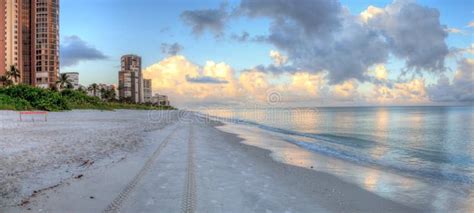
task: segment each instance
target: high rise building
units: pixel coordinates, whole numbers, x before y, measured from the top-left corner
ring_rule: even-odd
[[[0,11],[2,12],[0,16],[0,76],[4,76],[5,75],[6,65],[6,47],[7,49],[6,42],[6,27],[7,7],[5,0],[0,0]]]
[[[0,16],[0,75],[4,75],[6,69],[13,65],[20,71],[20,82],[46,88],[54,85],[57,80],[59,71],[59,0],[0,0],[0,10],[3,12]]]
[[[143,103],[144,101],[143,79],[142,75],[141,62],[141,57],[134,55],[126,55],[121,57],[121,69],[119,72],[119,98],[124,100],[128,100],[135,103]]]
[[[150,79],[143,79],[144,95],[144,103],[151,103],[152,93],[152,80]]]

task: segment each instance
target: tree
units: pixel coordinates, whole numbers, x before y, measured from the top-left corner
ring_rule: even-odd
[[[13,81],[9,79],[9,78],[5,76],[1,76],[0,79],[1,85],[4,86],[11,86],[13,83]]]
[[[93,92],[93,96],[96,96],[97,92],[99,88],[99,86],[95,83],[91,84],[88,88],[88,92],[89,91]]]
[[[20,72],[16,67],[15,65],[11,65],[9,70],[6,71],[6,78],[12,80],[14,79],[15,84],[16,83],[18,82],[18,78],[22,77],[21,76]]]
[[[87,92],[83,86],[81,85],[82,86],[78,86],[80,87],[76,90],[85,94],[87,94]]]
[[[99,92],[100,90],[100,95],[101,99],[106,99],[106,97],[104,96],[106,96],[105,92],[106,94],[106,89],[104,88],[100,88]]]
[[[56,81],[56,85],[59,85],[59,89],[63,89],[66,88],[70,89],[74,87],[73,86],[71,80],[70,80],[68,75],[64,73],[60,74],[60,75],[58,79],[58,81]]]
[[[116,96],[115,90],[113,89],[101,89],[101,98],[104,100],[110,101],[114,101]]]

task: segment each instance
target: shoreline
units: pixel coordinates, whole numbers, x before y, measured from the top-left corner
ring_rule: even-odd
[[[48,188],[56,184],[45,185],[46,190],[30,189],[35,192],[23,206],[4,206],[6,212],[27,212],[31,210],[58,211],[95,211],[104,209],[116,196],[126,184],[143,166],[153,151],[162,144],[166,135],[171,135],[169,143],[162,151],[161,155],[151,162],[150,168],[136,184],[123,208],[124,211],[140,211],[151,212],[155,209],[171,212],[178,211],[186,169],[186,156],[189,152],[188,141],[193,141],[194,145],[196,197],[191,200],[196,200],[198,212],[259,212],[266,211],[281,212],[285,211],[296,212],[316,211],[321,212],[378,212],[382,211],[401,212],[418,212],[422,210],[397,203],[365,190],[354,184],[348,183],[331,174],[281,163],[271,158],[271,151],[245,144],[238,135],[221,131],[218,127],[226,124],[218,121],[209,121],[208,123],[184,122],[175,117],[161,128],[152,127],[166,121],[158,120],[150,126],[139,128],[142,142],[137,151],[127,153],[126,159],[109,162],[98,160],[95,165],[81,172],[82,177],[72,176],[63,180],[57,187]],[[82,115],[73,118],[83,122],[104,123],[100,118],[104,112],[95,111],[87,111]],[[51,170],[43,170],[45,176],[37,178],[47,179]],[[126,112],[143,116],[143,112],[128,111]],[[112,116],[109,121],[117,122],[118,117]],[[84,134],[85,129],[78,129],[77,134]],[[130,117],[130,122],[141,120]],[[105,112],[114,115],[121,114],[116,112]],[[93,116],[96,120],[85,118]],[[61,166],[58,170],[64,170]],[[147,189],[158,189],[153,191]]]
[[[313,179],[324,183],[318,183],[318,185],[308,184],[294,181],[292,187],[296,187],[303,191],[308,191],[308,193],[319,193],[319,195],[328,195],[317,197],[323,207],[331,212],[378,212],[382,211],[393,212],[420,212],[423,210],[401,204],[396,202],[382,197],[372,192],[366,190],[353,183],[347,182],[334,175],[324,172],[304,167],[287,164],[274,159],[271,155],[272,151],[252,145],[242,143],[245,139],[237,134],[226,132],[215,127],[228,125],[219,121],[215,121],[219,123],[212,125],[216,130],[229,135],[233,140],[227,142],[236,148],[244,150],[247,152],[253,152],[248,157],[256,158],[258,162],[263,162],[268,165],[275,164],[279,171],[286,174],[299,174],[297,178],[306,179]]]

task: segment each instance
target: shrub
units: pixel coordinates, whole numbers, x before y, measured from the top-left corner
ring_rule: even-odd
[[[102,110],[125,109],[139,109],[148,110],[171,109],[175,109],[171,107],[157,107],[140,104],[136,104],[112,102],[105,102],[100,99],[101,98],[88,96],[84,91],[80,91],[67,89],[60,92],[53,90],[39,88],[26,85],[15,85],[10,87],[0,88],[0,109],[15,110],[26,110],[33,109],[51,111],[58,111],[74,109],[97,109]]]
[[[32,109],[31,105],[25,100],[16,98],[12,98],[9,96],[5,96],[7,95],[0,94],[0,109],[5,110],[27,110]]]
[[[41,110],[53,111],[68,110],[69,108],[64,98],[57,92],[45,89],[43,89],[26,85],[15,85],[17,86],[12,86],[0,89],[0,93],[8,96],[17,100],[23,100],[29,103],[33,108]]]

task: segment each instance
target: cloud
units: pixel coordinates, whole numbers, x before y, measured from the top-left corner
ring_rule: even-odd
[[[274,65],[279,66],[281,66],[287,63],[288,59],[288,57],[284,55],[283,56],[280,52],[273,50],[271,50],[269,55],[273,60]]]
[[[369,20],[378,15],[384,13],[384,10],[380,8],[370,5],[369,5],[367,9],[365,11],[361,12],[360,17],[366,24]]]
[[[224,63],[217,63],[209,61],[203,66],[199,66],[188,61],[184,56],[177,55],[168,57],[144,69],[143,74],[145,78],[152,79],[153,85],[153,92],[161,94],[167,94],[173,102],[179,105],[184,105],[187,103],[223,101],[222,102],[233,100],[234,97],[238,96],[237,84],[234,77],[234,73],[231,67]],[[223,81],[227,81],[227,83],[217,84],[212,84],[189,82],[190,78],[195,78],[200,76],[206,76],[209,78],[219,79]]]
[[[290,1],[243,0],[240,5],[242,14],[252,17],[265,17],[271,20],[268,37],[260,40],[271,43],[286,53],[289,61],[292,61],[294,67],[316,73],[328,70],[330,83],[337,84],[353,78],[363,80],[365,71],[372,65],[385,62],[388,57],[385,41],[373,30],[366,27],[352,16],[336,1],[319,1],[303,0],[296,4]]]
[[[452,57],[458,58],[462,58],[465,57],[465,53],[467,55],[474,55],[474,43],[470,43],[472,44],[467,47],[463,48],[452,47],[450,50],[450,54],[448,54]]]
[[[458,62],[458,67],[454,79],[450,82],[449,78],[443,75],[438,80],[437,84],[432,85],[428,88],[428,92],[431,100],[437,102],[474,102],[474,59],[464,58]]]
[[[457,28],[447,28],[444,30],[448,33],[457,34],[465,33],[463,31]]]
[[[294,1],[282,0],[242,0],[240,5],[241,13],[251,17],[270,17],[275,23],[285,22],[289,18],[296,24],[302,27],[308,35],[319,35],[332,32],[340,26],[340,21],[341,17],[339,15],[342,7],[338,1],[316,0],[300,0],[296,5]]]
[[[349,80],[334,86],[332,90],[332,96],[337,99],[335,100],[342,101],[353,101],[357,99],[359,95],[358,90],[358,82],[355,80]]]
[[[235,40],[239,42],[244,42],[248,41],[250,36],[248,32],[245,31],[243,32],[239,35],[237,34],[233,34],[231,35],[231,39]]]
[[[143,73],[145,78],[153,80],[153,91],[156,93],[167,94],[173,102],[179,105],[186,105],[198,103],[240,103],[250,101],[254,102],[267,103],[269,92],[275,92],[282,95],[283,101],[307,101],[309,97],[316,99],[324,94],[327,81],[324,74],[313,74],[306,72],[298,72],[291,74],[274,75],[257,69],[253,69],[241,72],[236,75],[231,67],[223,62],[217,63],[212,61],[208,61],[202,66],[194,64],[187,60],[184,56],[178,55],[168,57],[144,69]]]
[[[224,84],[229,83],[228,81],[221,79],[209,76],[201,76],[191,77],[188,75],[186,75],[186,78],[187,82],[194,83],[211,84]]]
[[[288,91],[292,93],[292,96],[301,96],[302,100],[308,97],[314,97],[312,98],[323,96],[327,87],[326,73],[311,74],[307,72],[297,72],[291,76],[291,83],[289,87],[288,86]]]
[[[432,86],[427,87],[424,79],[413,79],[405,81],[393,81],[387,78],[388,71],[384,64],[378,64],[372,67],[368,74],[379,80],[372,82],[363,82],[353,79],[347,80],[338,84],[329,84],[329,71],[315,73],[302,70],[277,74],[256,68],[235,73],[231,66],[223,62],[208,61],[202,66],[194,64],[181,55],[168,57],[144,69],[144,77],[153,80],[153,92],[168,95],[177,106],[194,106],[198,103],[203,105],[210,104],[249,104],[268,104],[269,94],[274,94],[278,95],[279,104],[286,106],[291,106],[300,104],[317,105],[365,104],[369,103],[376,104],[398,105],[403,104],[425,104],[437,97],[436,101],[460,100],[467,101],[474,99],[472,87],[474,81],[472,77],[474,66],[474,59],[466,59],[460,62],[459,68],[453,83],[447,82],[439,83],[436,87]],[[440,99],[444,97],[455,97],[455,99]]]
[[[474,21],[470,21],[467,25],[466,27],[470,28],[474,28]]]
[[[402,82],[395,82],[392,86],[385,84],[380,84],[372,85],[370,92],[365,96],[366,102],[370,103],[379,104],[421,104],[428,103],[427,95],[427,91],[424,79],[411,79],[413,80]]]
[[[164,43],[161,44],[161,52],[166,55],[171,56],[173,56],[179,54],[184,48],[183,46],[176,42],[172,44]]]
[[[463,53],[474,55],[474,43],[470,43],[472,44],[466,48],[461,49]]]
[[[376,80],[383,81],[387,81],[388,79],[388,71],[385,66],[384,64],[377,64],[373,69],[369,70],[369,74],[375,77]]]
[[[103,60],[109,58],[105,55],[99,50],[91,46],[81,39],[80,37],[74,35],[72,36],[67,36],[62,39],[62,43],[60,47],[61,57],[61,67],[67,67],[76,65],[83,61]]]
[[[217,9],[190,10],[185,11],[181,13],[181,17],[186,24],[190,25],[194,34],[198,36],[202,35],[206,30],[208,30],[213,33],[215,37],[219,37],[223,35],[223,31],[225,27],[227,21],[229,17],[229,13],[227,11],[227,4],[223,4]]]
[[[474,55],[474,43],[470,43],[472,44],[468,47],[463,50],[466,52],[466,53]]]
[[[372,5],[360,14],[353,15],[337,1],[315,0],[300,0],[297,5],[293,1],[285,0],[242,0],[235,13],[241,16],[253,18],[264,18],[270,20],[269,34],[251,38],[245,31],[240,35],[233,34],[230,38],[240,41],[251,41],[266,42],[272,44],[280,51],[284,52],[291,63],[291,67],[298,67],[292,71],[305,70],[315,73],[326,72],[330,84],[338,84],[353,79],[363,82],[367,80],[366,71],[373,65],[386,63],[390,54],[405,61],[407,70],[440,72],[446,70],[444,61],[449,52],[445,40],[447,36],[446,27],[440,24],[439,10],[422,6],[411,0],[398,0],[381,9]],[[224,6],[218,9],[186,11],[181,15],[192,27],[194,33],[201,34],[204,30],[209,30],[217,35],[222,35],[226,23],[231,17]],[[282,69],[266,69],[269,70],[282,71]]]
[[[395,1],[383,9],[384,12],[376,14],[374,17],[368,20],[368,25],[374,29],[381,32],[388,42],[391,52],[400,59],[404,59],[407,68],[417,70],[440,71],[445,70],[444,61],[449,52],[446,42],[447,34],[444,26],[440,24],[440,15],[437,9],[430,8],[419,5],[412,1]]]

